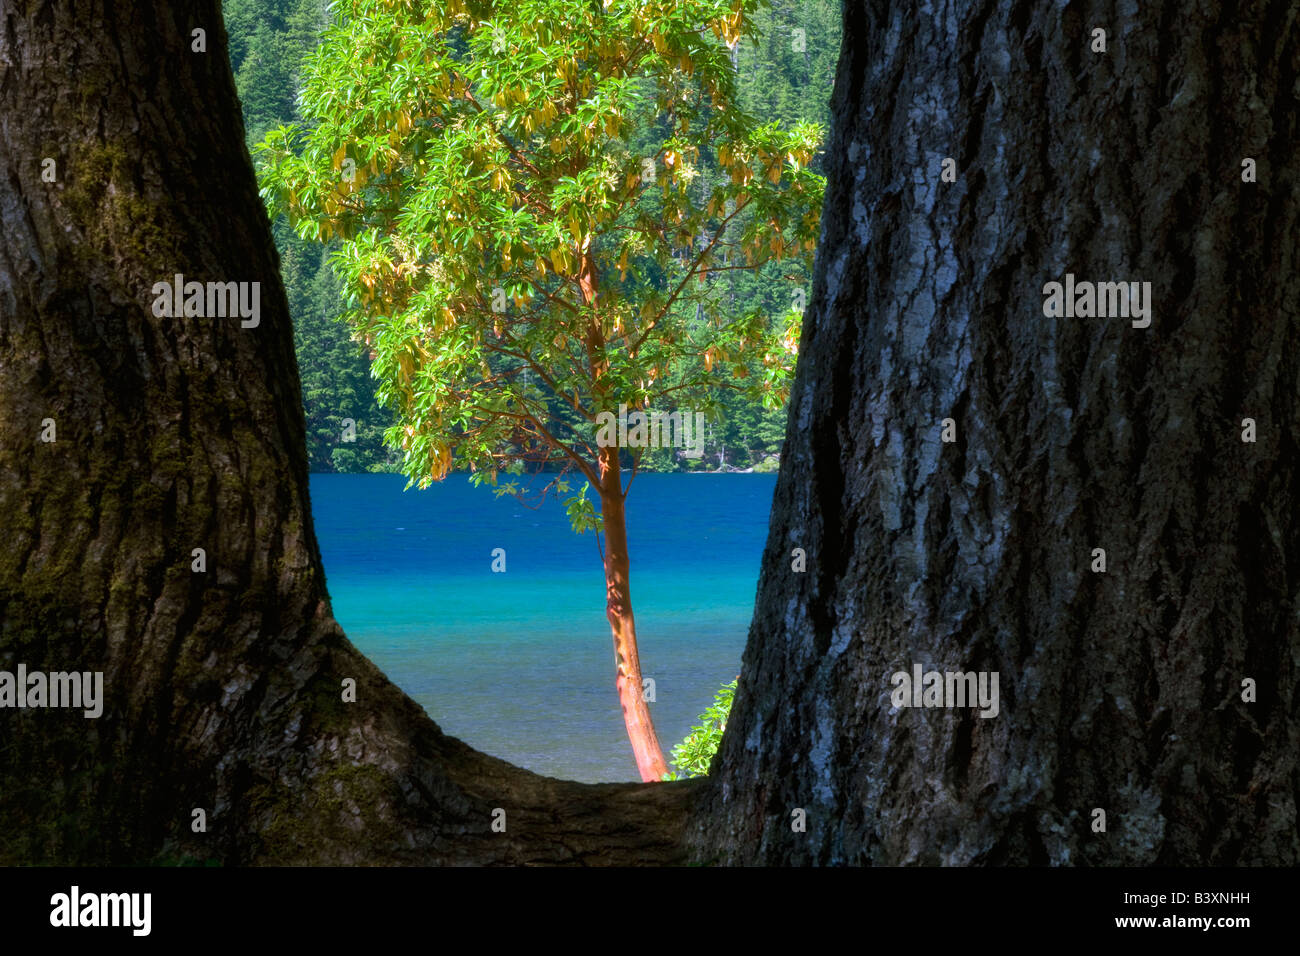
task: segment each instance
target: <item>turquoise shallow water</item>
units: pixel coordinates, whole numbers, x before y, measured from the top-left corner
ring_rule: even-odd
[[[449,733],[480,749],[546,775],[589,782],[639,780],[615,695],[612,642],[604,613],[603,576],[593,535],[574,535],[560,506],[552,501],[534,511],[455,475],[429,489],[403,491],[405,479],[395,475],[320,475],[311,477],[312,508],[335,614],[352,640]],[[643,474],[635,479],[628,501],[633,600],[644,675],[656,681],[652,716],[666,755],[685,734],[720,685],[737,675],[750,619],[776,476]],[[506,573],[492,573],[492,550],[506,551]]]

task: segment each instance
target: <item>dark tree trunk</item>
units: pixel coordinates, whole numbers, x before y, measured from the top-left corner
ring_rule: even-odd
[[[1220,4],[1166,0],[1106,7],[989,0],[930,8],[882,2],[849,3],[834,98],[824,225],[758,599],[736,703],[691,839],[706,858],[743,863],[1296,864],[1300,739],[1300,540],[1297,536],[1300,333],[1300,127],[1300,9],[1290,0]],[[960,709],[891,708],[892,673],[924,669],[1000,672],[1000,714],[988,719]],[[1146,329],[1125,318],[1045,318],[1043,286],[1069,273],[1088,281],[1151,281],[1154,318]],[[940,182],[942,158],[956,159],[957,182]],[[1092,28],[1106,29],[1107,53],[1091,52]],[[807,573],[792,571],[792,549],[807,549]],[[1242,182],[1243,159],[1256,160],[1259,182]],[[1256,420],[1258,442],[1242,442],[1243,418]],[[941,443],[942,419],[954,418],[957,441]],[[1258,682],[1258,700],[1242,702],[1243,679]],[[1093,573],[1093,548],[1106,550],[1107,571]],[[1106,833],[1093,832],[1094,808],[1106,811]],[[806,811],[807,832],[791,828],[795,809]]]
[[[0,2],[0,508],[6,540],[0,555],[0,670],[104,671],[106,707],[98,720],[70,710],[0,710],[0,862],[137,862],[191,858],[238,862],[666,862],[681,859],[680,834],[693,785],[581,785],[545,779],[481,754],[446,736],[346,640],[331,615],[309,511],[303,417],[289,320],[275,253],[246,150],[216,1],[115,4]],[[238,318],[156,318],[154,284],[180,273],[188,280],[261,282],[261,324],[245,329]],[[193,29],[206,29],[207,53],[191,52]],[[39,442],[45,418],[55,421],[56,442]],[[207,572],[192,571],[194,548],[206,550]],[[342,681],[356,680],[356,703],[343,702]],[[41,180],[46,157],[55,159],[56,182]],[[195,808],[206,811],[206,833],[192,830]],[[495,808],[505,810],[505,833],[493,830]]]
[[[288,316],[241,132],[216,4],[40,5],[0,1],[0,510],[8,540],[0,555],[0,669],[105,670],[107,707],[96,721],[68,711],[0,710],[0,861],[131,861],[192,857],[237,862],[660,862],[678,860],[684,818],[699,856],[733,862],[1296,863],[1298,546],[1293,536],[1300,306],[1297,230],[1297,23],[1285,1],[1226,12],[1166,3],[1089,21],[1078,6],[976,3],[938,16],[849,4],[835,100],[824,233],[742,687],[703,807],[690,784],[586,786],[538,778],[448,739],[344,639],[330,613],[307,503],[303,425]],[[918,663],[939,670],[998,670],[1001,713],[890,708],[890,675]],[[1154,321],[1043,317],[1042,286],[1069,272],[1086,281],[1151,280]],[[262,321],[153,317],[151,287],[172,277],[262,282]],[[1092,26],[1107,28],[1109,53],[1088,51]],[[189,52],[193,28],[207,28],[208,53]],[[957,159],[957,182],[938,181],[942,157]],[[1242,158],[1257,160],[1259,183],[1240,182]],[[1243,417],[1256,419],[1258,442],[1240,442]],[[192,809],[207,810],[208,833],[191,832]],[[940,442],[941,419],[955,419],[958,441]],[[791,571],[791,549],[807,550],[808,571]],[[357,703],[341,702],[341,681],[357,680]],[[1245,677],[1259,682],[1257,702],[1240,700]],[[1090,571],[1096,547],[1107,549],[1107,573]],[[57,183],[41,181],[43,158],[56,159]],[[44,419],[56,420],[57,442],[39,442]],[[1105,835],[1089,828],[1096,807],[1109,815]],[[207,550],[207,572],[190,571],[196,547]],[[807,812],[807,833],[791,831],[794,809]],[[507,833],[490,828],[496,807],[506,810]]]

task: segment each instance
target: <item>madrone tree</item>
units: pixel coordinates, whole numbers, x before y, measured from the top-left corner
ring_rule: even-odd
[[[340,241],[333,260],[350,296],[349,325],[370,348],[380,397],[399,417],[386,438],[401,449],[409,482],[424,487],[461,465],[501,492],[537,500],[551,493],[564,496],[574,529],[603,532],[602,552],[620,702],[641,777],[658,781],[668,771],[643,694],[630,585],[625,499],[646,447],[657,437],[645,427],[652,411],[715,414],[719,388],[741,388],[770,407],[784,401],[798,336],[799,310],[776,315],[724,308],[718,275],[787,259],[806,268],[815,243],[824,181],[809,167],[821,136],[815,126],[764,124],[737,108],[731,50],[752,33],[757,0],[610,0],[402,3],[357,0],[339,5],[337,21],[304,68],[301,102],[307,124],[274,130],[261,146],[263,197],[307,238]],[[624,449],[606,422],[626,413]],[[497,483],[502,472],[527,479]]]

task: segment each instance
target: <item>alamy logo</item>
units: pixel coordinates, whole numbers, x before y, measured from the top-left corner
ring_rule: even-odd
[[[183,274],[176,274],[172,283],[162,281],[155,283],[151,290],[155,298],[152,308],[153,314],[158,317],[204,317],[211,318],[240,317],[242,328],[256,328],[260,322],[260,282],[213,282],[185,281]]]
[[[151,893],[81,893],[78,886],[73,885],[68,893],[56,893],[51,898],[50,924],[55,927],[132,927],[134,936],[148,936],[151,930]]]
[[[674,412],[670,413],[635,411],[628,413],[626,404],[620,404],[617,417],[611,411],[602,411],[595,416],[598,429],[596,440],[599,447],[622,447],[641,448],[678,447],[688,449],[682,453],[685,458],[701,458],[704,450],[704,412],[695,412],[693,428],[690,412]]]
[[[1053,281],[1046,283],[1043,288],[1044,301],[1043,314],[1048,317],[1085,318],[1131,317],[1133,328],[1147,328],[1151,323],[1152,299],[1151,282],[1075,282],[1074,273],[1066,273],[1064,284]]]
[[[994,718],[999,713],[998,672],[945,672],[931,671],[923,673],[922,664],[914,663],[912,675],[902,671],[892,674],[891,682],[894,686],[891,696],[891,703],[896,708],[919,707],[981,707],[979,717]]]
[[[20,663],[15,672],[0,671],[0,708],[64,708],[84,708],[83,715],[87,718],[99,718],[103,709],[103,672],[28,672],[25,665]]]

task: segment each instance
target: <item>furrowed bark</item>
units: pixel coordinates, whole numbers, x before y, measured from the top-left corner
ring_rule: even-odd
[[[300,388],[277,259],[247,153],[217,2],[0,2],[0,439],[0,510],[8,539],[0,554],[0,669],[104,671],[106,703],[98,720],[67,710],[0,710],[0,863],[125,863],[203,860],[239,863],[663,863],[683,860],[679,837],[694,784],[588,786],[538,777],[450,739],[346,640],[331,612],[310,515]],[[260,323],[245,329],[238,318],[155,317],[153,284],[180,273],[188,280],[260,282]],[[191,51],[193,29],[206,30],[206,54]],[[56,442],[39,442],[45,418],[56,422]],[[356,703],[342,702],[342,681],[356,680]],[[194,548],[206,550],[206,573],[192,571]],[[193,831],[194,809],[206,811],[206,833]],[[44,158],[54,159],[55,182],[43,182]],[[505,810],[505,833],[492,828],[497,808]]]
[[[738,863],[1296,865],[1300,778],[1300,554],[1296,436],[1300,433],[1300,151],[1300,29],[1296,4],[1280,0],[1232,4],[1156,2],[1102,7],[1017,1],[928,6],[849,1],[833,102],[825,216],[753,625],[733,712],[691,838],[701,859]],[[1145,330],[1122,318],[1045,317],[1043,287],[1069,273],[1087,281],[1151,281],[1154,318]],[[892,674],[924,669],[1000,672],[1000,713],[892,707]],[[1107,30],[1107,53],[1091,52],[1094,27]],[[807,572],[792,571],[793,549],[807,550]],[[1242,442],[1243,418],[1256,421],[1257,442]],[[1243,159],[1256,161],[1259,181],[1243,182]],[[1093,573],[1094,548],[1106,550],[1107,572]],[[957,441],[942,442],[942,419],[954,419]],[[944,158],[955,159],[956,182],[941,181]],[[1244,679],[1258,682],[1256,702],[1242,701]],[[1092,830],[1095,808],[1107,811],[1106,833]],[[791,828],[796,809],[806,812],[806,833]]]

